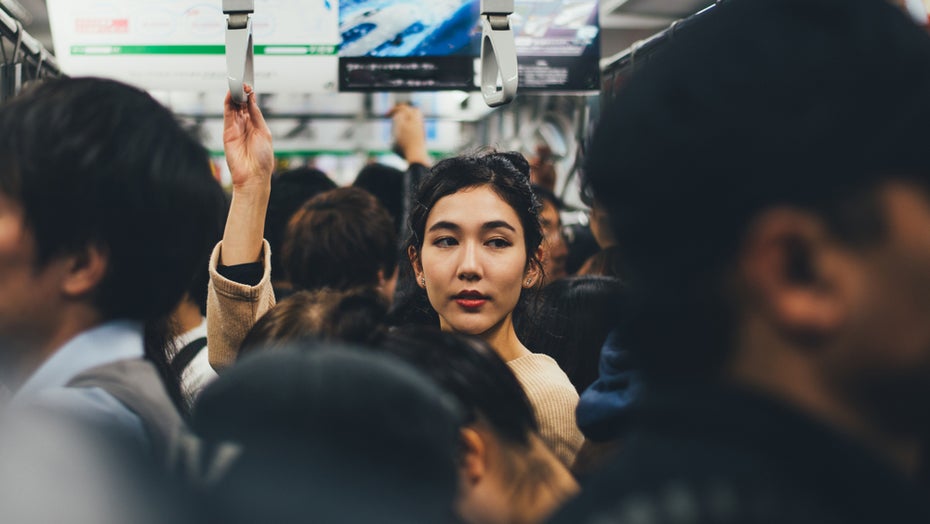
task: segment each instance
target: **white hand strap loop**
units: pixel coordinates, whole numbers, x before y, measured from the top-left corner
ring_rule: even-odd
[[[226,44],[227,74],[230,91],[235,102],[242,104],[246,102],[246,95],[242,84],[254,85],[254,69],[253,62],[254,58],[251,16],[254,12],[254,0],[223,0],[223,10],[227,17]]]
[[[481,90],[485,101],[491,108],[509,103],[516,96],[518,85],[518,67],[514,35],[510,25],[509,16],[514,11],[514,0],[481,0],[481,24],[483,32],[481,51]]]

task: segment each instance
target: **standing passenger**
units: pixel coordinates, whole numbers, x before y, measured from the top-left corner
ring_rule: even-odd
[[[415,271],[417,283],[425,292],[443,330],[477,336],[492,346],[508,364],[523,386],[535,410],[543,439],[567,466],[571,466],[583,440],[573,415],[579,397],[565,374],[551,357],[534,353],[522,344],[514,330],[513,313],[525,290],[538,286],[543,277],[540,260],[542,236],[538,212],[540,206],[530,187],[527,161],[518,153],[488,153],[483,155],[454,157],[438,162],[419,188],[410,219],[412,234],[408,242],[408,255]]]
[[[4,339],[0,366],[14,390],[13,405],[24,408],[41,408],[115,429],[156,455],[163,453],[180,419],[166,393],[162,378],[147,358],[164,361],[164,355],[144,355],[143,324],[166,316],[178,302],[211,245],[211,223],[223,207],[223,193],[211,173],[207,151],[179,125],[172,114],[143,91],[112,81],[97,79],[56,79],[42,84],[0,107],[0,273],[0,336]]]
[[[929,523],[928,494],[913,481],[923,458],[930,417],[930,160],[930,36],[886,2],[870,0],[759,0],[726,2],[676,34],[669,48],[634,74],[596,132],[586,167],[598,200],[606,205],[619,246],[625,287],[618,337],[644,373],[645,388],[619,455],[555,521],[570,523],[634,522],[679,523]]]

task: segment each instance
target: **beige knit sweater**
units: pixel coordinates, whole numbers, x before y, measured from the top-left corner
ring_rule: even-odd
[[[260,282],[255,286],[248,286],[226,279],[216,271],[222,246],[222,241],[215,247],[209,262],[209,283],[207,301],[207,330],[209,363],[218,374],[236,362],[239,348],[246,335],[261,316],[275,306],[275,297],[270,278],[270,245],[264,240],[263,259],[264,273]]]
[[[579,400],[579,396],[567,376],[553,359],[546,355],[533,353],[508,362],[509,367],[521,384],[533,408],[539,424],[540,436],[565,466],[571,468],[577,454],[584,442],[584,438],[576,423],[575,410]]]

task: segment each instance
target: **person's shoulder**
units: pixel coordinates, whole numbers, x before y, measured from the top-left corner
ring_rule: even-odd
[[[129,437],[139,442],[143,447],[148,446],[148,437],[141,419],[125,405],[110,394],[100,388],[57,387],[46,389],[36,393],[25,402],[16,407],[24,412],[31,412],[70,419],[94,427],[103,428]]]
[[[571,397],[577,402],[578,396],[577,392],[566,374],[552,357],[539,353],[532,353],[508,362],[509,366],[525,388],[541,388],[553,394],[559,394]]]

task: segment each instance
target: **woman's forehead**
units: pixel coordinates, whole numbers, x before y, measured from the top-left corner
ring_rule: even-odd
[[[470,226],[479,227],[485,223],[501,221],[507,223],[519,231],[522,227],[519,217],[515,210],[492,189],[486,185],[463,189],[439,199],[430,211],[426,226],[427,230],[434,224],[441,222],[447,222],[455,224],[463,228]]]

